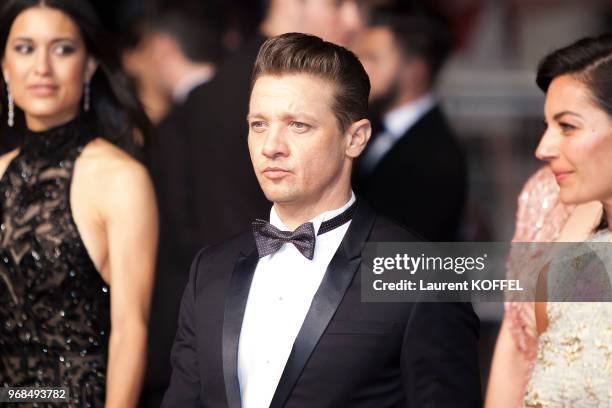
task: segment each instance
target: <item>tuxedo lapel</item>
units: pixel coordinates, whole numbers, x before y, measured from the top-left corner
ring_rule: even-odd
[[[374,223],[374,214],[364,202],[360,200],[351,224],[340,246],[331,261],[327,269],[322,282],[315,295],[311,305],[296,339],[271,403],[270,408],[279,408],[283,407],[318,342],[335,313],[353,279],[361,261],[361,250]]]
[[[223,373],[224,377],[227,401],[230,408],[240,408],[241,404],[240,387],[237,372],[238,351],[239,339],[247,301],[252,280],[259,258],[253,241],[253,247],[240,254],[236,264],[231,278],[225,306],[223,329]]]

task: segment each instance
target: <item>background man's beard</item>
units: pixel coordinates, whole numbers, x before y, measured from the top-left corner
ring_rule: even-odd
[[[399,96],[400,91],[399,82],[399,78],[396,77],[390,85],[386,92],[374,98],[370,104],[370,111],[374,118],[375,117],[381,118],[392,106],[397,100]]]

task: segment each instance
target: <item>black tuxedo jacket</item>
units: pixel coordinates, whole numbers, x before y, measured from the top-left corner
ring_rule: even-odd
[[[415,236],[382,217],[377,217],[364,202],[360,202],[348,231],[328,268],[297,337],[272,401],[271,407],[477,407],[481,405],[477,350],[479,322],[470,304],[452,303],[361,303],[359,269],[362,247],[366,241],[416,241]],[[171,356],[173,371],[170,386],[164,398],[163,407],[240,407],[241,402],[237,370],[237,353],[242,321],[252,278],[259,259],[252,233],[246,233],[224,244],[203,249],[194,260],[182,302],[178,329]]]
[[[369,174],[362,174],[357,164],[353,180],[356,193],[367,199],[378,213],[382,214],[413,230],[431,241],[454,241],[458,239],[458,234],[463,215],[467,186],[467,170],[464,156],[445,117],[439,107],[435,106],[410,128],[392,147]]]

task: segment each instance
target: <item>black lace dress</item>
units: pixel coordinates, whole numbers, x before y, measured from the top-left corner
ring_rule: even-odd
[[[104,406],[108,342],[110,327],[110,289],[102,280],[84,246],[71,212],[70,189],[75,161],[94,133],[87,126],[85,118],[78,118],[64,125],[42,132],[27,134],[19,153],[11,162],[0,180],[0,387],[43,386],[63,386],[69,389],[70,406],[100,407]],[[32,406],[53,406],[49,404],[40,403]]]

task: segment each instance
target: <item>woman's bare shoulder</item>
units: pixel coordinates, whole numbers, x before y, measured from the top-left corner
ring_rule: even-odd
[[[18,155],[19,151],[20,150],[16,149],[14,150],[9,152],[2,155],[0,155],[0,176],[2,176],[5,172],[11,161],[12,160]]]
[[[144,165],[117,146],[102,138],[96,138],[85,147],[77,162],[75,170],[75,179],[85,182],[79,185],[86,185],[85,189],[89,191],[94,198],[104,204],[110,198],[114,203],[123,199],[128,200],[152,191],[152,184],[147,170]]]
[[[123,150],[107,140],[102,138],[96,138],[86,145],[79,159],[82,169],[94,176],[100,177],[104,180],[109,180],[118,177],[125,177],[131,174],[142,177],[148,174],[144,165]]]

